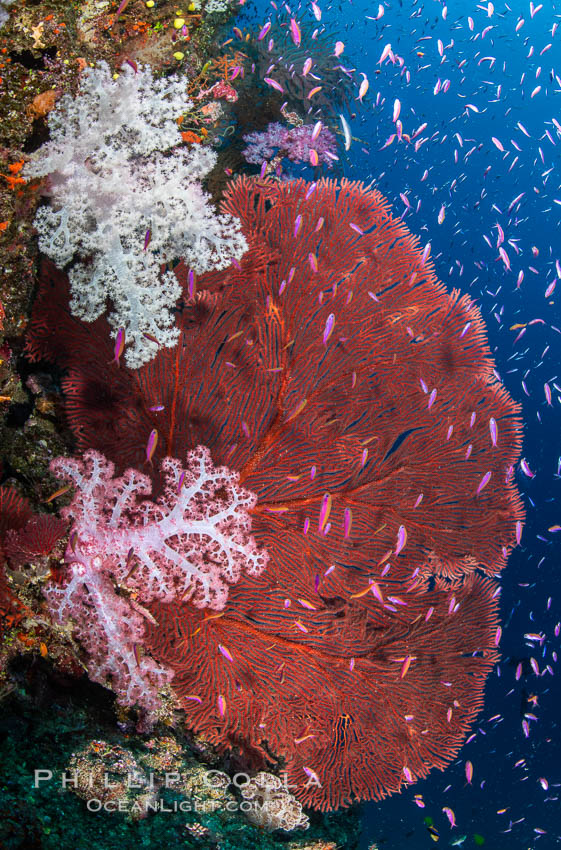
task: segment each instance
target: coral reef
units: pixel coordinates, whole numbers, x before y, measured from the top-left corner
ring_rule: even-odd
[[[141,738],[124,727],[120,731],[114,721],[108,692],[87,682],[55,674],[46,658],[35,661],[29,655],[11,670],[15,686],[10,693],[2,689],[2,714],[0,720],[0,768],[3,778],[0,805],[0,845],[7,850],[36,847],[46,850],[71,850],[94,846],[109,850],[137,847],[163,848],[182,847],[203,850],[274,850],[288,845],[279,832],[270,833],[251,823],[244,812],[234,770],[227,773],[210,768],[196,756],[191,740],[180,731],[161,726],[148,738]],[[291,833],[289,850],[356,849],[360,823],[359,813],[313,817],[306,833]]]
[[[155,805],[158,789],[130,751],[119,745],[112,745],[103,740],[93,740],[81,752],[73,753],[65,773],[65,786],[92,807],[102,808],[106,811],[121,811],[133,819],[145,818],[151,806]]]
[[[0,504],[0,678],[3,790],[0,812],[1,847],[127,846],[321,850],[354,847],[355,823],[320,813],[396,792],[453,759],[481,705],[485,678],[497,657],[497,574],[520,538],[524,514],[512,477],[521,442],[519,410],[496,379],[481,317],[469,298],[445,292],[429,259],[379,194],[347,182],[280,182],[282,157],[320,169],[336,162],[335,114],[350,103],[354,71],[343,65],[314,3],[312,18],[298,22],[287,8],[254,35],[233,27],[235,39],[214,38],[236,6],[229,0],[195,0],[181,10],[167,1],[1,2],[0,257],[5,273],[0,292],[0,323],[8,334],[0,352],[3,469]],[[33,219],[39,235],[39,287],[24,361],[21,340],[34,283],[36,244],[30,237]],[[218,213],[213,206],[236,171],[251,171],[242,160],[242,135],[246,162],[265,165],[260,179],[235,178]],[[54,782],[34,783],[29,764],[37,764]],[[54,491],[47,467],[67,484]],[[108,816],[96,818],[92,798]],[[66,772],[76,778],[62,794]]]
[[[45,576],[49,573],[52,560],[56,558],[56,548],[59,541],[64,535],[67,527],[66,522],[51,515],[33,513],[30,503],[13,488],[0,487],[0,637],[4,636],[9,629],[20,624],[26,614],[32,616],[33,612],[18,595],[17,590],[31,583],[31,574],[25,570],[26,565],[33,564],[33,574]],[[0,671],[4,671],[6,665],[0,648]]]
[[[297,799],[325,810],[394,792],[454,757],[482,703],[484,681],[496,658],[497,605],[494,578],[514,546],[523,511],[511,473],[521,449],[519,410],[496,379],[481,317],[469,298],[446,292],[416,240],[399,220],[392,219],[382,195],[347,181],[287,182],[242,178],[232,183],[223,211],[239,216],[250,248],[238,266],[199,276],[196,295],[181,314],[181,344],[136,372],[106,367],[103,319],[88,338],[65,308],[66,286],[62,276],[46,274],[29,343],[32,356],[52,357],[69,370],[64,382],[69,419],[80,446],[101,448],[119,469],[141,464],[151,432],[161,435],[154,457],[181,456],[186,446],[206,445],[214,461],[240,473],[240,482],[258,497],[251,511],[252,535],[269,556],[267,567],[259,576],[243,575],[230,589],[226,606],[215,619],[182,600],[148,605],[157,626],[146,620],[146,647],[156,660],[174,671],[173,690],[185,707],[188,725],[204,737],[259,769],[273,757],[283,759]],[[501,439],[495,447],[489,438],[489,419],[501,421]],[[186,290],[190,284],[185,268],[175,270]],[[53,334],[51,316],[56,315],[60,332]]]

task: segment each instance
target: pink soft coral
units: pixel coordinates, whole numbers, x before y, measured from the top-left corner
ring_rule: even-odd
[[[312,137],[315,125],[311,124],[290,127],[279,123],[270,123],[264,132],[255,132],[244,136],[244,140],[249,146],[242,151],[245,158],[249,163],[260,165],[264,160],[269,160],[277,153],[295,162],[303,162],[307,163],[310,159],[310,150],[313,149],[317,152],[318,164],[324,163],[330,169],[333,161],[338,159],[336,138],[328,128],[322,126],[316,139],[312,141]]]
[[[163,494],[155,503],[146,498],[152,491],[149,477],[133,469],[114,479],[114,465],[96,451],[87,451],[81,460],[60,457],[52,462],[51,469],[60,479],[72,482],[76,489],[72,503],[62,511],[63,518],[74,520],[66,555],[66,573],[61,586],[51,582],[44,591],[52,614],[61,624],[73,620],[76,635],[89,656],[88,671],[91,679],[105,685],[109,679],[121,705],[142,707],[148,720],[159,705],[158,690],[172,678],[171,671],[142,653],[145,619],[154,620],[145,606],[153,602],[189,601],[197,607],[224,608],[229,586],[238,580],[242,570],[258,575],[266,565],[267,555],[258,549],[250,533],[249,510],[255,505],[255,497],[237,485],[238,475],[225,468],[214,468],[208,450],[200,447],[188,453],[186,470],[178,460],[167,458],[162,462]]]

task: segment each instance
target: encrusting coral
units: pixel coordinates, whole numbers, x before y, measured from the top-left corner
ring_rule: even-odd
[[[245,809],[248,819],[257,825],[270,831],[281,829],[288,832],[297,829],[307,829],[309,825],[309,818],[302,812],[302,805],[283,784],[279,777],[267,772],[261,771],[253,777],[240,791],[247,805]]]

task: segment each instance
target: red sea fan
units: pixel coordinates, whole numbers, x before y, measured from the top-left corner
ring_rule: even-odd
[[[385,795],[453,758],[481,704],[485,677],[496,659],[497,591],[492,579],[505,564],[524,516],[511,474],[522,444],[519,410],[496,379],[481,316],[468,297],[446,291],[405,226],[392,218],[380,193],[346,181],[272,183],[240,178],[232,184],[223,209],[240,217],[250,248],[239,265],[199,278],[197,298],[187,300],[180,317],[181,343],[135,373],[115,366],[97,331],[90,336],[43,294],[43,324],[35,320],[29,347],[34,356],[53,354],[52,326],[66,347],[68,414],[80,445],[101,450],[119,466],[142,465],[150,431],[159,430],[161,453],[178,457],[199,444],[209,447],[214,462],[239,472],[242,485],[257,496],[252,529],[257,544],[269,552],[269,565],[260,577],[241,577],[220,616],[209,618],[181,602],[151,607],[159,626],[148,626],[147,644],[156,658],[175,670],[174,685],[187,710],[187,722],[222,748],[237,747],[251,760],[282,757],[300,800],[323,810]]]
[[[50,554],[58,540],[64,535],[67,525],[62,519],[44,514],[34,514],[28,501],[12,488],[0,486],[0,554],[7,558],[12,568],[20,567],[34,558]]]
[[[14,489],[7,487],[0,487],[0,634],[4,626],[12,625],[21,619],[24,608],[23,604],[11,590],[5,571],[5,560],[14,569],[40,556],[49,554],[66,530],[66,522],[53,516],[41,515],[34,515],[29,502]]]
[[[428,774],[433,767],[443,768],[458,752],[471,722],[482,707],[484,682],[498,656],[493,643],[497,620],[497,605],[492,599],[494,587],[489,580],[471,577],[453,593],[443,590],[422,594],[400,590],[403,608],[397,611],[390,591],[381,604],[370,595],[363,599],[333,595],[323,574],[316,592],[310,574],[324,565],[306,568],[307,550],[292,567],[301,574],[287,575],[286,565],[273,561],[272,569],[256,582],[244,578],[231,591],[225,614],[210,618],[186,605],[150,606],[158,626],[148,625],[147,645],[160,663],[174,671],[173,688],[185,705],[188,724],[221,749],[237,749],[256,768],[281,756],[293,792],[306,805],[324,810],[335,809],[358,800],[379,799]]]
[[[28,501],[17,492],[14,488],[1,486],[0,489],[0,542],[4,541],[6,532],[11,529],[21,530],[32,517],[33,513]]]
[[[51,516],[42,514],[32,517],[20,531],[9,530],[6,535],[5,549],[10,565],[14,569],[32,561],[38,557],[50,555],[56,544],[64,535],[68,526],[64,520]]]
[[[12,625],[21,619],[21,603],[11,589],[5,572],[6,544],[6,536],[9,529],[22,529],[32,517],[32,511],[29,504],[14,488],[0,487],[0,637],[3,633],[4,628]]]

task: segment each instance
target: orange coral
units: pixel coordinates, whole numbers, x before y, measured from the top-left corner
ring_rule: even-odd
[[[0,176],[4,177],[8,184],[9,189],[11,190],[15,189],[15,186],[19,184],[24,184],[26,181],[21,177],[16,176],[23,166],[24,164],[24,160],[8,165],[9,175],[0,172]]]
[[[30,118],[34,119],[46,116],[54,107],[59,94],[56,90],[52,89],[36,95],[31,103],[27,106],[27,113]]]
[[[192,131],[185,131],[181,133],[183,141],[189,143],[198,143],[202,142],[202,137],[198,135]]]

